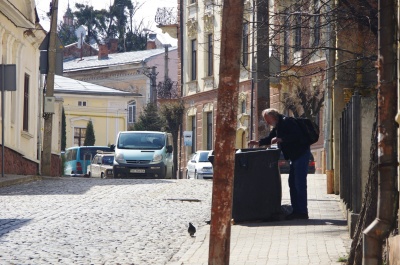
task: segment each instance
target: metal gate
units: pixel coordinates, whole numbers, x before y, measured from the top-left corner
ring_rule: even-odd
[[[349,210],[355,213],[359,213],[361,208],[361,181],[361,113],[361,97],[358,92],[355,92],[346,106],[342,114],[340,121],[340,196]]]

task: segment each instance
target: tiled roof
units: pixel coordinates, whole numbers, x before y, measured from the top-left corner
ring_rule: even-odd
[[[109,54],[107,59],[103,59],[99,60],[97,55],[95,56],[83,57],[82,61],[80,58],[69,61],[64,61],[63,66],[64,72],[78,71],[81,70],[95,69],[119,65],[138,63],[145,62],[152,57],[160,54],[164,53],[165,49],[163,48],[161,49],[154,49],[148,50],[118,53]],[[176,46],[169,49],[172,50],[176,50]]]
[[[95,84],[85,82],[57,75],[55,75],[54,84],[54,93],[77,94],[96,95],[119,96],[143,96],[138,93],[134,93],[126,92],[103,86]]]

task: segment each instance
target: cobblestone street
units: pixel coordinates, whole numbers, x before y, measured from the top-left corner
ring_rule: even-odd
[[[188,223],[192,222],[198,229],[206,225],[205,221],[210,219],[211,196],[212,182],[200,180],[130,180],[108,179],[66,178],[45,178],[45,180],[0,188],[0,256],[1,264],[166,264],[178,251],[182,251],[183,243],[190,239],[187,230]]]

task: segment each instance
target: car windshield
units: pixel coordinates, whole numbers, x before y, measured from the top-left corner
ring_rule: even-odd
[[[109,147],[84,147],[86,148],[81,148],[80,155],[80,159],[83,160],[90,160],[96,155],[97,151],[104,151],[108,152],[111,151]]]
[[[114,156],[103,156],[102,160],[102,164],[109,165],[113,165]]]
[[[199,162],[209,162],[208,157],[208,152],[201,152],[199,155]]]
[[[165,143],[165,135],[163,134],[145,133],[122,133],[124,134],[120,134],[117,147],[120,149],[137,149],[144,150],[142,149],[158,150],[164,147]]]

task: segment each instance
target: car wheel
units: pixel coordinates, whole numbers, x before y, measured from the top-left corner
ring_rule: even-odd
[[[91,177],[91,172],[88,172],[87,177],[91,178],[89,177]]]
[[[101,176],[102,179],[105,178],[104,173],[102,171]]]

